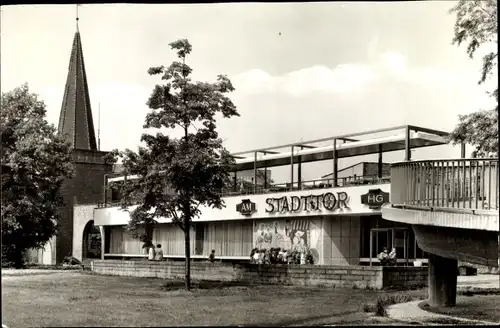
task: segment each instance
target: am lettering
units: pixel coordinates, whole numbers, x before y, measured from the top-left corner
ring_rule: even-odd
[[[242,206],[242,211],[246,212],[250,212],[251,210],[251,204],[249,203],[243,203]]]

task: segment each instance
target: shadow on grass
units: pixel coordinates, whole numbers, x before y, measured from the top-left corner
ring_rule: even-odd
[[[235,287],[248,287],[255,286],[254,284],[235,281],[219,281],[203,280],[198,281],[191,281],[191,289],[201,289],[206,290],[226,288]],[[160,290],[164,291],[185,290],[185,282],[182,280],[170,280],[172,281],[167,281],[160,286]]]
[[[259,324],[237,325],[240,327],[261,326],[270,327],[283,327],[296,325],[301,326],[317,326],[314,321],[338,317],[341,316],[359,313],[362,311],[351,311],[337,314],[331,314],[333,313],[313,316],[298,318],[284,320],[278,323],[272,324],[265,323]]]
[[[490,287],[491,288],[487,288],[467,287],[469,288],[459,290],[457,291],[457,295],[469,296],[480,295],[500,295],[500,288]]]

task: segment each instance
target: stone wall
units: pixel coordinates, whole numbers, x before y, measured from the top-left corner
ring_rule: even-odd
[[[428,286],[428,267],[392,267],[383,267],[383,284],[384,288],[409,289],[419,287]]]
[[[476,264],[469,262],[458,261],[458,266],[469,266],[477,269],[477,273],[480,274],[500,274],[500,271],[498,267],[487,266],[483,265]]]
[[[254,284],[279,284],[309,286],[348,287],[381,289],[390,286],[403,288],[420,284],[424,274],[405,275],[401,272],[397,275],[390,270],[386,270],[382,267],[352,266],[294,265],[265,265],[195,262],[191,263],[191,279],[200,280],[237,281]],[[184,277],[184,263],[167,261],[159,262],[152,262],[141,260],[134,261],[112,260],[95,260],[92,265],[92,270],[99,274],[142,277],[151,277],[172,279]],[[414,273],[422,271],[427,268],[411,268],[405,267],[400,270],[411,269]],[[410,282],[411,277],[419,278],[418,283]],[[386,272],[392,273],[385,277]],[[394,283],[392,279],[397,279]]]
[[[57,263],[61,263],[65,256],[73,254],[73,233],[81,233],[74,230],[74,205],[88,205],[103,201],[104,197],[104,175],[112,172],[112,165],[106,164],[103,158],[107,153],[105,152],[97,152],[85,150],[73,150],[72,157],[75,169],[75,177],[65,180],[62,186],[61,191],[65,204],[62,210],[62,219],[59,223],[59,230],[57,234],[57,251],[56,253]]]
[[[73,224],[72,255],[79,260],[83,260],[83,236],[85,228],[88,223],[93,220],[93,214],[94,210],[97,205],[93,204],[89,205],[75,205],[73,215]]]

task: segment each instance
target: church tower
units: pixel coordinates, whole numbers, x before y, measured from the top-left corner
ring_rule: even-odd
[[[105,162],[104,157],[107,153],[97,149],[95,133],[82,46],[81,37],[78,27],[78,16],[77,19],[77,28],[73,41],[63,99],[59,118],[58,133],[64,135],[72,147],[72,160],[75,170],[75,176],[63,182],[62,193],[65,204],[61,221],[58,227],[58,232],[54,241],[55,245],[55,263],[61,263],[65,256],[73,256],[81,260],[86,258],[86,242],[83,233],[90,226],[95,229],[91,215],[82,215],[82,206],[87,209],[85,213],[97,206],[97,202],[102,202],[104,195],[104,182],[105,174],[112,172],[112,165]]]
[[[74,149],[81,149],[95,151],[97,150],[93,120],[86,74],[83,54],[80,34],[78,29],[74,36],[63,100],[59,119],[58,132],[64,134]]]

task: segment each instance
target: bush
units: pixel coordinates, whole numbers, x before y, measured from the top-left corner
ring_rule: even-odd
[[[66,256],[63,260],[62,264],[73,265],[81,265],[82,263],[81,261],[72,256]]]
[[[463,265],[458,268],[458,275],[464,276],[468,276],[477,275],[477,268],[467,265]]]
[[[387,307],[395,304],[408,302],[413,300],[412,296],[408,294],[398,294],[394,295],[383,295],[378,297],[375,304],[366,304],[362,307],[364,312],[374,312],[378,316],[387,316]]]

